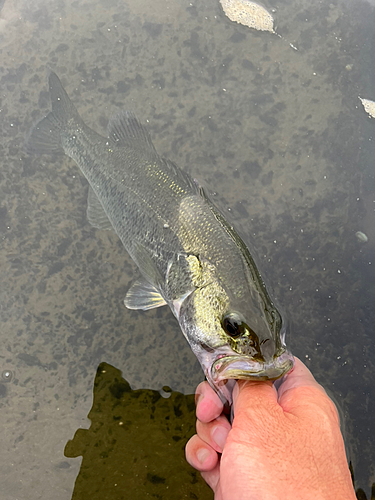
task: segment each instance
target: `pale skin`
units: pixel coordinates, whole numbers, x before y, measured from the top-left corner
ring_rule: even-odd
[[[344,443],[339,424],[339,418],[335,405],[304,364],[296,357],[296,365],[277,390],[271,382],[238,381],[233,392],[234,417],[232,427],[223,412],[223,404],[206,381],[197,387],[197,432],[186,445],[186,457],[188,462],[197,469],[214,492],[216,500],[356,500],[346,457]]]

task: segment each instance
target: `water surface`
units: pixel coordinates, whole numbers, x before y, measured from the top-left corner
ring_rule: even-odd
[[[166,385],[184,394],[192,393],[203,375],[168,308],[145,312],[125,310],[122,299],[138,272],[114,234],[93,229],[86,220],[87,183],[69,158],[29,157],[22,146],[32,124],[48,111],[47,66],[57,72],[86,123],[104,135],[109,117],[120,108],[132,110],[148,126],[157,149],[207,186],[212,197],[257,255],[257,261],[289,321],[288,343],[295,354],[301,357],[340,406],[348,452],[358,486],[368,493],[375,478],[374,304],[375,300],[375,168],[374,141],[375,121],[367,116],[358,97],[375,100],[375,6],[366,1],[270,2],[264,5],[273,12],[277,34],[258,32],[229,21],[217,0],[194,2],[182,0],[90,0],[79,2],[67,0],[5,1],[0,14],[0,107],[1,111],[0,228],[1,317],[0,368],[1,439],[0,476],[4,500],[71,499],[81,461],[65,457],[63,450],[78,428],[88,428],[96,369],[102,361],[118,368],[134,390],[144,388],[157,391]],[[368,236],[368,243],[360,243],[354,234],[360,230]]]

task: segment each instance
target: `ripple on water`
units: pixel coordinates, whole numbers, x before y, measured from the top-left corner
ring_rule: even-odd
[[[1,374],[1,381],[4,382],[10,382],[12,380],[13,376],[13,372],[10,370],[3,370]]]

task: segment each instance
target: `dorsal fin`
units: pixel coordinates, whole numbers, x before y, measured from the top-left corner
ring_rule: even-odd
[[[133,146],[137,145],[139,148],[143,148],[147,147],[148,150],[152,150],[156,154],[157,154],[149,133],[145,127],[141,124],[133,113],[129,111],[120,111],[112,116],[109,121],[107,129],[109,138],[116,143],[119,147],[132,145]]]
[[[185,184],[190,188],[197,194],[199,193],[199,185],[196,180],[192,178],[189,174],[180,168],[172,161],[164,158],[159,158],[167,167],[172,173],[175,178],[181,182]]]

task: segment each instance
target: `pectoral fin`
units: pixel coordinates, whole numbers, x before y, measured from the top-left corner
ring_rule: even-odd
[[[163,306],[167,304],[164,299],[161,295],[159,291],[151,284],[145,280],[141,279],[136,281],[129,290],[126,295],[124,302],[125,306],[130,309],[138,309],[147,310]]]

